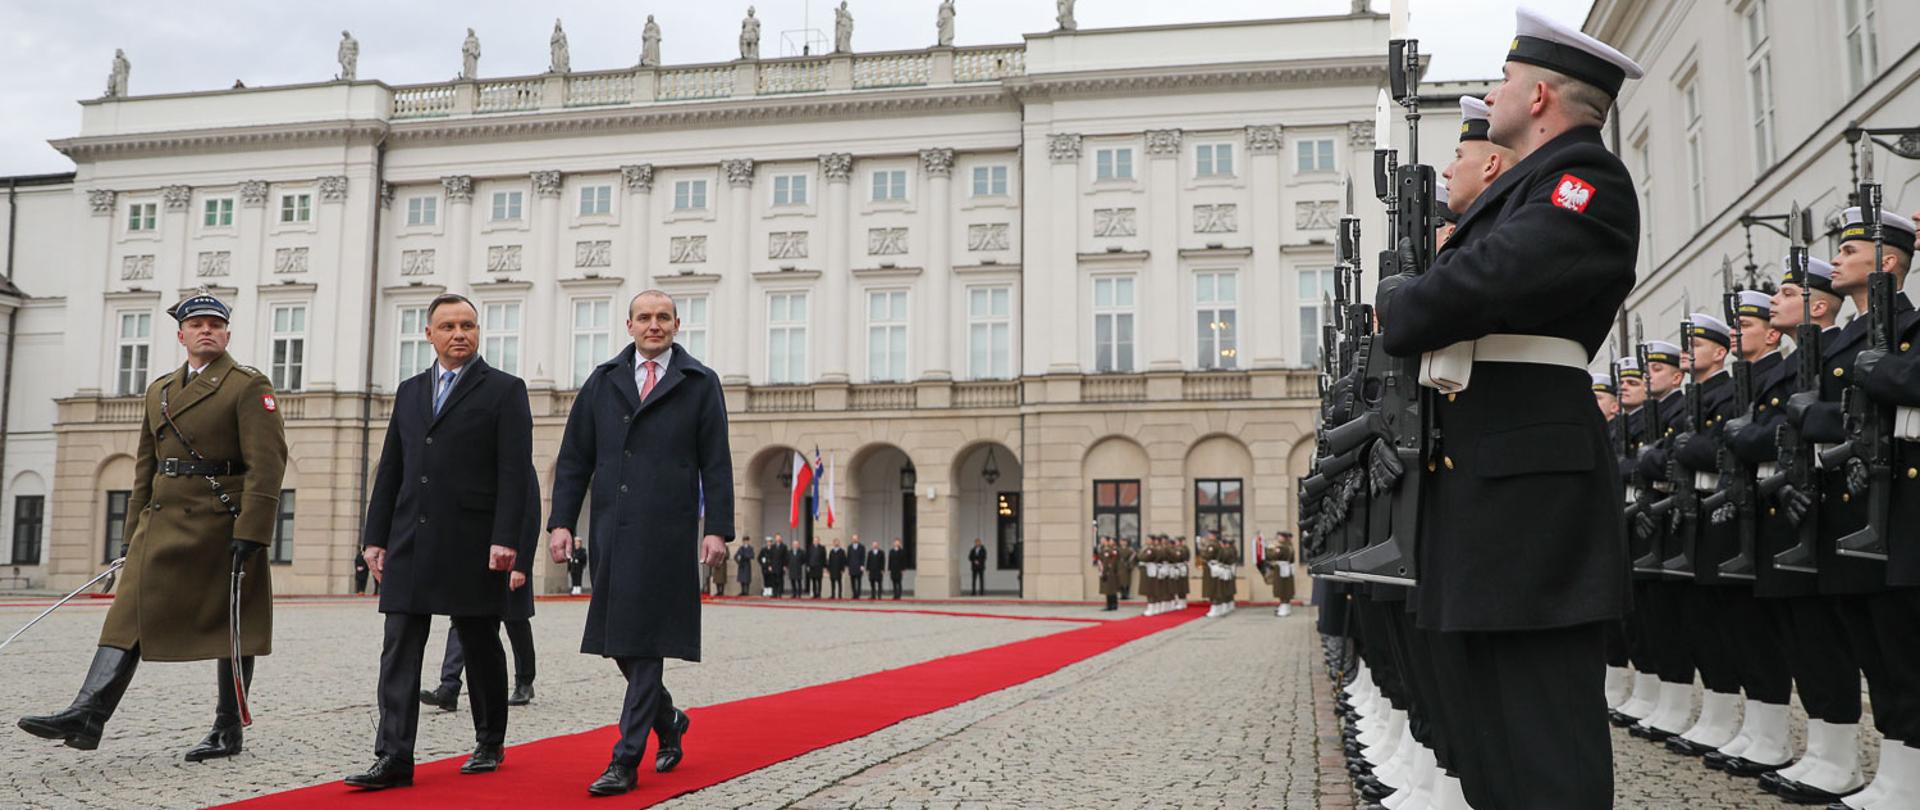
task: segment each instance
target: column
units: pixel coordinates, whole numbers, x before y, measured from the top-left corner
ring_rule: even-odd
[[[262,284],[271,283],[273,257],[266,250],[266,236],[272,222],[267,204],[270,185],[262,179],[241,182],[238,208],[235,212],[235,224],[238,240],[232,257],[230,273],[234,284],[244,292],[258,289]],[[310,326],[309,357],[314,357],[312,350],[319,344],[310,336],[316,332]],[[257,358],[262,366],[271,361],[269,356]],[[309,324],[326,323],[312,318],[310,313]],[[364,297],[360,305],[364,309]],[[251,309],[253,302],[246,304]]]
[[[558,308],[555,303],[559,277],[559,249],[564,222],[561,206],[563,174],[555,169],[531,172],[531,183],[535,200],[532,227],[531,255],[526,270],[532,285],[522,311],[521,334],[521,366],[519,373],[531,388],[551,388],[561,375],[557,373],[558,355],[553,346],[541,346],[532,339],[530,325],[553,322]]]
[[[952,310],[960,303],[951,293],[952,237],[951,213],[952,199],[950,186],[955,151],[950,148],[920,150],[920,162],[927,181],[928,236],[925,272],[926,280],[921,289],[926,304],[918,309],[926,314],[926,328],[910,338],[910,344],[917,341],[921,380],[952,380],[954,340],[950,328]]]
[[[820,219],[820,226],[825,238],[825,261],[822,270],[822,292],[816,310],[821,316],[821,353],[818,378],[822,383],[845,383],[850,380],[849,329],[850,302],[848,289],[851,269],[849,257],[850,201],[850,179],[853,156],[849,153],[831,153],[819,155],[820,174],[825,185],[825,197]]]
[[[1045,334],[1046,374],[1072,374],[1080,372],[1079,335],[1085,325],[1079,319],[1078,266],[1079,186],[1082,136],[1078,134],[1052,134],[1048,136],[1047,155],[1051,164],[1039,205],[1022,207],[1033,228],[1027,234],[1031,238],[1040,231],[1044,249],[1037,258],[1041,260],[1040,274],[1049,279],[1048,294],[1028,310],[1046,313],[1046,330],[1023,330],[1029,339]],[[1022,275],[1031,278],[1036,274],[1030,269]],[[1032,324],[1039,319],[1028,317],[1025,322]],[[1029,179],[1042,179],[1035,172]]]
[[[651,258],[651,230],[656,223],[652,206],[655,169],[652,164],[622,165],[621,172],[627,195],[621,214],[621,226],[625,240],[624,261],[616,261],[615,267],[636,268],[631,271],[614,271],[626,276],[621,286],[616,288],[610,311],[610,321],[618,330],[611,345],[618,346],[626,342],[618,337],[623,334],[629,304],[633,296],[654,286]],[[558,334],[559,346],[568,347],[571,342],[571,306],[563,305],[561,330]]]
[[[1145,266],[1145,276],[1138,284],[1136,329],[1143,327],[1136,350],[1146,362],[1144,369],[1151,371],[1180,371],[1186,355],[1180,289],[1179,258],[1179,236],[1182,223],[1179,168],[1182,137],[1181,130],[1147,131],[1145,140],[1148,159],[1147,244],[1150,255]]]
[[[89,189],[86,194],[91,216],[75,225],[76,266],[82,269],[69,280],[69,301],[102,301],[111,279],[117,279],[120,268],[114,264],[113,235],[126,215],[117,192],[106,189]],[[111,322],[104,325],[94,318],[65,317],[66,377],[57,391],[80,396],[110,394],[114,392],[113,361],[107,348],[118,325],[109,307],[103,313]],[[45,559],[52,560],[51,544]],[[155,318],[165,317],[156,311]],[[49,530],[48,538],[56,536]]]
[[[364,224],[354,228],[355,219],[348,205],[351,182],[347,175],[319,177],[314,213],[316,232],[309,251],[307,277],[297,277],[304,282],[319,278],[333,279],[336,283],[318,288],[313,298],[306,302],[308,319],[306,364],[304,386],[307,390],[324,391],[334,390],[341,379],[359,380],[347,375],[363,361],[364,346],[354,346],[364,336],[365,290],[359,287],[364,281],[367,253],[360,249],[351,263],[346,260],[348,243],[362,249],[365,241],[348,242],[349,234],[363,240],[369,237]],[[257,290],[241,287],[240,295],[249,308],[260,314]],[[346,290],[360,291],[352,306],[343,310],[336,303]],[[341,339],[321,343],[319,324],[326,324]],[[270,326],[264,317],[252,322],[263,336]],[[268,281],[271,271],[259,273],[258,282],[277,283],[278,279]],[[270,350],[270,342],[256,338],[255,343]],[[356,269],[350,278],[347,269],[350,263]],[[361,182],[372,183],[370,171]],[[260,360],[271,362],[270,351]],[[375,196],[362,193],[368,203]]]
[[[464,294],[470,291],[473,213],[472,202],[474,189],[472,176],[464,175],[441,177],[446,200],[446,230],[447,237],[445,255],[439,258],[443,263],[445,285],[448,291]]]
[[[1246,128],[1246,151],[1249,156],[1251,202],[1245,226],[1251,233],[1253,253],[1249,272],[1242,274],[1239,316],[1243,345],[1238,346],[1241,356],[1250,358],[1250,367],[1258,369],[1284,368],[1288,365],[1282,328],[1292,318],[1271,316],[1275,307],[1282,313],[1297,311],[1286,305],[1288,279],[1281,277],[1280,242],[1282,230],[1281,167],[1282,129],[1280,125],[1255,125]],[[1305,362],[1312,362],[1312,358],[1300,358]]]
[[[716,353],[722,359],[722,382],[728,384],[746,384],[750,378],[747,346],[750,339],[749,324],[760,320],[752,315],[757,309],[750,300],[752,292],[749,277],[752,271],[751,228],[751,189],[754,178],[754,162],[748,158],[721,160],[721,169],[728,186],[727,212],[722,224],[726,238],[721,300],[710,305],[709,313],[731,312],[736,314],[725,321],[725,336]]]
[[[190,255],[191,241],[188,230],[191,217],[192,188],[185,185],[162,186],[162,202],[159,213],[161,243],[154,247],[155,260],[152,281],[161,293],[161,310],[180,299],[182,290],[190,290],[202,282],[196,275],[194,258]],[[153,324],[154,341],[148,368],[156,374],[162,369],[184,362],[185,352],[177,341],[165,339],[166,325],[164,312],[157,312]],[[212,279],[221,283],[225,279]]]

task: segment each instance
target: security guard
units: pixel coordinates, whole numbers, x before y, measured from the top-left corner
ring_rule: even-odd
[[[272,383],[261,372],[237,363],[228,353],[230,307],[203,291],[169,308],[189,361],[148,386],[132,490],[128,502],[126,562],[118,594],[107,615],[91,666],[71,707],[54,715],[21,717],[21,729],[81,750],[93,750],[141,661],[216,661],[218,700],[213,730],[185,755],[188,762],[235,755],[242,750],[242,710],[234,686],[231,631],[241,634],[241,679],[250,679],[254,657],[271,653],[271,571],[261,552],[272,540],[288,449]],[[243,572],[239,627],[230,624],[229,593],[236,566]]]

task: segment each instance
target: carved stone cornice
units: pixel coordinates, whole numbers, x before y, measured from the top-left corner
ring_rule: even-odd
[[[620,166],[620,170],[627,191],[631,193],[651,193],[654,183],[654,166],[650,164],[632,164]]]
[[[851,175],[853,156],[849,153],[827,153],[819,156],[819,165],[823,176],[829,182],[848,182]]]
[[[1151,91],[1224,87],[1361,83],[1376,84],[1385,80],[1384,62],[1373,57],[1328,57],[1326,58],[1149,68],[1125,68],[1025,76],[1004,80],[1003,85],[1016,96],[1123,95]]]
[[[191,187],[186,185],[170,185],[162,187],[162,199],[167,210],[185,210],[191,204],[192,191]]]
[[[1073,133],[1056,133],[1048,135],[1048,151],[1050,160],[1054,162],[1073,162],[1080,159],[1082,152],[1082,135]]]
[[[748,157],[737,159],[724,159],[720,161],[720,166],[730,186],[738,188],[750,187],[754,180],[754,161]]]
[[[472,177],[467,175],[455,175],[453,176],[443,176],[441,180],[444,192],[449,202],[471,202],[474,193]]]
[[[388,132],[388,124],[380,121],[339,121],[208,128],[114,135],[84,136],[50,141],[50,145],[78,163],[119,155],[150,153],[215,153],[254,149],[280,148],[293,143],[320,142],[359,144],[378,141]]]
[[[381,181],[378,198],[380,207],[384,209],[390,208],[394,199],[395,193],[395,188],[391,182]]]
[[[1283,126],[1276,125],[1251,125],[1246,128],[1246,136],[1247,150],[1249,154],[1276,154],[1283,149]]]
[[[919,158],[923,169],[928,176],[944,178],[951,176],[954,163],[955,150],[951,148],[920,149]]]
[[[1347,140],[1349,149],[1373,149],[1376,136],[1374,121],[1352,121],[1347,123]]]
[[[116,191],[105,189],[93,189],[88,191],[87,197],[92,215],[105,215],[113,213],[116,207],[117,195]]]
[[[269,185],[267,181],[261,180],[248,180],[242,182],[239,187],[241,199],[244,206],[249,207],[261,207],[266,204],[269,191]]]
[[[348,190],[348,180],[346,176],[337,175],[320,177],[317,182],[319,195],[323,202],[342,202],[346,199]]]
[[[558,198],[562,191],[562,172],[555,170],[536,170],[531,173],[531,180],[534,193],[536,197]]]
[[[1153,156],[1171,157],[1179,154],[1182,141],[1182,131],[1177,129],[1166,130],[1146,130],[1145,135],[1145,147],[1148,155]]]

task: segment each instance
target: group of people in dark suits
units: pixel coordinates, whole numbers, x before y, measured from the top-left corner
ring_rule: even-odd
[[[838,538],[824,545],[818,542],[807,544],[798,539],[787,541],[781,533],[764,538],[756,552],[750,537],[742,536],[734,555],[738,568],[739,596],[748,595],[751,588],[752,565],[758,564],[764,584],[761,595],[778,598],[822,598],[824,589],[835,599],[846,598],[843,583],[850,581],[851,599],[861,599],[863,574],[868,587],[868,599],[882,599],[884,582],[891,581],[893,599],[901,599],[904,575],[911,560],[900,538],[894,538],[889,549],[874,543],[870,548],[854,533],[850,545],[843,548]]]

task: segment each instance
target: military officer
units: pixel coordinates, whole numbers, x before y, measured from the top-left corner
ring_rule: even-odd
[[[1122,575],[1120,553],[1112,537],[1102,537],[1095,552],[1095,565],[1099,572],[1100,593],[1105,597],[1105,611],[1115,611],[1118,607],[1118,596]]]
[[[87,675],[71,707],[51,715],[20,718],[21,729],[84,751],[96,748],[140,661],[215,661],[218,700],[213,729],[185,758],[190,762],[231,756],[243,750],[243,696],[257,656],[271,653],[271,577],[262,550],[272,540],[288,451],[273,386],[265,374],[238,363],[226,351],[231,335],[229,306],[204,290],[167,309],[179,324],[177,338],[189,357],[182,367],[154,381],[146,388],[143,418],[127,512],[125,566]],[[229,621],[230,577],[240,576],[239,626]],[[239,634],[241,660],[235,673],[232,632]]]
[[[1217,552],[1217,544],[1212,536],[1202,534],[1195,537],[1193,564],[1201,585],[1201,598],[1208,603],[1207,617],[1215,617],[1220,615],[1220,601],[1217,597],[1219,580],[1214,576],[1214,565]]]
[[[1293,535],[1283,530],[1266,542],[1263,555],[1266,566],[1266,578],[1277,599],[1276,615],[1282,617],[1290,615],[1295,589],[1293,565],[1294,555]]]
[[[1173,578],[1175,586],[1175,609],[1184,609],[1191,593],[1191,579],[1193,565],[1196,561],[1193,546],[1187,542],[1185,536],[1176,536],[1173,541],[1172,569],[1170,573]]]

